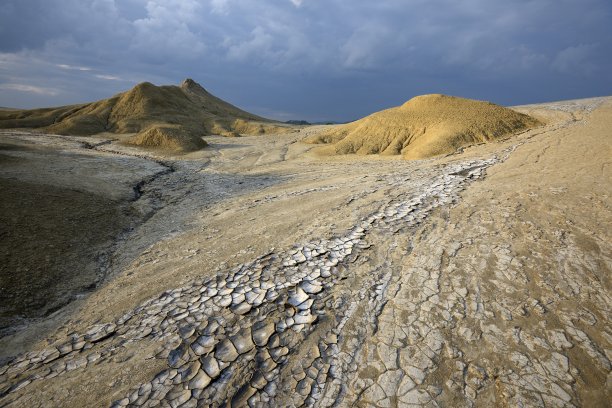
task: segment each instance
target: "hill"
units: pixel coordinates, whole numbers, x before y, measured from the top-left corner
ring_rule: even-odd
[[[204,145],[201,136],[216,134],[228,136],[250,135],[282,132],[288,130],[282,124],[251,114],[232,105],[211,94],[193,80],[187,79],[179,86],[156,86],[148,82],[140,83],[130,90],[107,99],[85,104],[52,108],[28,110],[10,110],[0,111],[0,128],[37,128],[50,133],[69,135],[91,135],[103,132],[122,134],[137,133],[128,143],[136,145],[183,151],[188,151]]]
[[[306,143],[318,143],[331,144],[328,152],[332,154],[363,154],[401,155],[407,159],[419,159],[451,153],[462,147],[496,140],[518,131],[541,125],[539,121],[527,115],[491,103],[437,94],[415,97],[401,106],[381,111],[351,123],[334,128],[306,139]]]

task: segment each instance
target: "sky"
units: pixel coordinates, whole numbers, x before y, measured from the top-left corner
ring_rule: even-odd
[[[178,84],[185,78],[192,78],[213,94],[248,111],[277,120],[348,121],[400,104],[419,94],[440,93],[491,101],[505,106],[586,97],[612,95],[612,0],[595,0],[2,0],[0,7],[0,106],[22,108],[65,105],[104,99],[146,80],[158,85]]]

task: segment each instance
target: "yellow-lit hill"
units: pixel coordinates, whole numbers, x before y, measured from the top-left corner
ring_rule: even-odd
[[[207,146],[207,143],[200,137],[187,131],[179,126],[169,127],[171,126],[161,126],[155,125],[141,131],[128,140],[128,144],[142,147],[163,149],[161,150],[184,152],[195,151]]]
[[[156,86],[147,82],[139,84],[130,90],[107,99],[85,104],[53,108],[26,110],[0,110],[0,128],[36,128],[51,133],[70,135],[91,135],[104,132],[123,134],[137,133],[129,142],[130,144],[181,151],[190,151],[206,145],[197,141],[203,136],[215,134],[228,136],[251,135],[286,132],[288,128],[282,124],[255,115],[242,110],[212,95],[193,80],[187,79],[179,86]]]
[[[402,155],[405,159],[419,159],[452,153],[465,146],[487,142],[502,138],[519,131],[540,125],[539,121],[531,117],[491,103],[437,94],[417,96],[400,106],[378,112],[354,122],[336,127],[306,139],[306,143],[322,143],[331,144],[328,151],[332,154],[362,154]]]

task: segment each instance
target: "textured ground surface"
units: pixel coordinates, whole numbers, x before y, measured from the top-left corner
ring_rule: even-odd
[[[479,146],[443,159],[413,162],[373,158],[319,158],[308,153],[312,147],[297,141],[322,129],[312,127],[290,135],[232,139],[208,138],[209,149],[178,158],[132,157],[137,152],[111,143],[85,146],[74,139],[3,134],[2,143],[19,146],[24,138],[42,150],[46,142],[68,154],[90,154],[94,160],[131,160],[143,170],[126,178],[120,165],[95,173],[96,184],[82,183],[74,189],[110,196],[138,216],[129,219],[135,225],[110,246],[106,278],[96,290],[45,319],[33,321],[0,340],[5,365],[0,370],[1,406],[224,406],[423,406],[608,406],[611,391],[610,266],[612,262],[610,228],[612,100],[597,99],[520,108],[549,124],[499,144]],[[2,176],[26,181],[21,173]],[[2,154],[14,157],[16,148],[5,149]],[[46,184],[60,186],[65,177]]]

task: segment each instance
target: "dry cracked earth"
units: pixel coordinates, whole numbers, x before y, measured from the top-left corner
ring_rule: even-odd
[[[108,199],[99,206],[115,211],[91,221],[91,227],[119,224],[105,238],[86,242],[98,251],[94,261],[75,243],[56,256],[85,256],[55,271],[64,291],[52,300],[62,307],[11,319],[0,340],[4,365],[0,369],[0,406],[287,407],[315,406],[430,407],[607,407],[611,398],[612,331],[610,325],[611,216],[612,97],[518,107],[547,121],[547,125],[496,144],[477,146],[446,158],[414,162],[366,157],[319,157],[299,140],[321,128],[313,127],[283,136],[209,138],[210,149],[181,157],[160,156],[126,148],[109,138],[81,138],[8,131],[1,134],[0,179],[71,189]],[[27,250],[23,262],[37,263],[36,251]],[[47,175],[43,184],[31,168]]]

